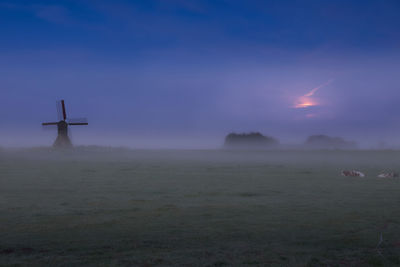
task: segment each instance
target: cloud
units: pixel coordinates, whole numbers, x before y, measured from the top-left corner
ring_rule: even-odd
[[[320,105],[319,101],[312,97],[317,91],[326,86],[330,84],[333,80],[334,79],[331,79],[326,82],[314,88],[306,94],[298,98],[297,99],[295,103],[294,108],[308,108],[314,106]]]
[[[33,5],[32,8],[36,17],[45,20],[49,22],[60,24],[71,24],[74,22],[69,14],[69,13],[68,9],[62,6],[56,5]]]
[[[172,9],[176,8],[185,10],[192,13],[202,14],[206,13],[207,9],[208,9],[204,2],[193,0],[159,0],[158,2],[161,7],[165,8]]]
[[[73,24],[74,21],[69,11],[66,7],[59,5],[32,4],[19,4],[11,3],[5,2],[7,3],[0,3],[0,8],[10,9],[28,12],[32,14],[36,17],[42,20],[53,23],[60,24]]]
[[[328,80],[326,83],[319,85],[320,86],[314,88],[308,93],[303,96],[305,97],[310,97],[314,95],[318,90],[330,84],[333,80],[334,79],[332,79]]]

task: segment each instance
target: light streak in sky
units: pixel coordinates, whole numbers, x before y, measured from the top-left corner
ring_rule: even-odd
[[[334,79],[331,79],[326,82],[316,87],[311,90],[306,94],[297,98],[296,102],[295,100],[294,108],[306,108],[319,105],[319,104],[317,100],[313,98],[313,95],[320,89],[330,84],[333,80]]]

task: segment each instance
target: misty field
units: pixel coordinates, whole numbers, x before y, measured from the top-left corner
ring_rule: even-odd
[[[400,178],[375,178],[381,170],[400,170],[400,152],[392,151],[178,151],[169,150],[155,151],[96,148],[80,148],[73,151],[58,152],[47,149],[0,150],[0,265],[72,266],[81,265],[111,266],[115,265],[144,266],[184,265],[189,266],[240,266],[244,265],[275,266],[359,266],[400,265]],[[341,169],[358,169],[366,173],[366,177],[341,177]]]

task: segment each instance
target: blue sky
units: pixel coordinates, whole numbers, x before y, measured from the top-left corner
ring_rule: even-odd
[[[217,0],[211,1],[189,0],[105,1],[74,0],[58,1],[8,1],[0,0],[0,91],[1,145],[34,145],[51,143],[55,131],[43,131],[40,125],[41,121],[50,121],[56,119],[55,100],[65,98],[70,117],[87,117],[91,126],[73,129],[73,138],[76,143],[90,143],[139,146],[212,146],[220,144],[225,134],[232,131],[258,131],[278,137],[283,142],[301,142],[310,134],[325,133],[357,140],[368,147],[382,141],[399,146],[399,87],[400,5],[398,1],[295,1]],[[310,99],[315,105],[302,108],[294,108],[299,98],[322,85]]]

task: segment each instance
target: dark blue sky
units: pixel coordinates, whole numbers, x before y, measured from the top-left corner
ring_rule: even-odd
[[[400,96],[399,70],[400,24],[400,1],[340,1],[294,1],[218,0],[210,1],[188,0],[104,1],[100,0],[60,1],[0,1],[0,103],[0,145],[31,145],[51,143],[54,131],[43,131],[40,125],[41,121],[53,121],[56,117],[55,100],[65,98],[70,117],[88,117],[90,126],[72,130],[75,143],[126,144],[134,146],[212,146],[221,143],[224,135],[231,131],[258,131],[278,137],[283,142],[301,142],[310,134],[319,133],[338,135],[357,140],[367,146],[382,141],[396,145],[400,145],[400,109],[397,102]],[[311,101],[312,106],[294,108],[301,101]],[[319,88],[312,96],[305,96],[314,88]]]

